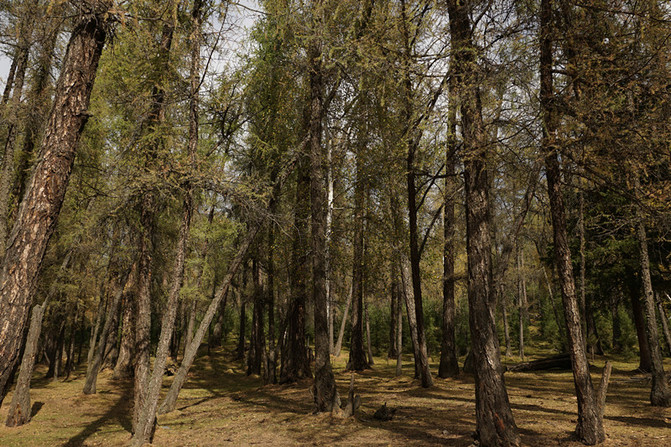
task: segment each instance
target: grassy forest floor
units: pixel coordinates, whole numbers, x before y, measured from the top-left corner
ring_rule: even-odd
[[[474,383],[472,375],[463,374],[457,379],[436,379],[433,388],[423,389],[410,376],[413,367],[409,357],[404,365],[404,376],[394,378],[395,362],[376,357],[373,370],[355,375],[355,391],[361,395],[362,406],[353,419],[343,420],[324,415],[313,415],[308,381],[291,385],[263,385],[259,377],[246,377],[239,363],[231,362],[231,350],[218,350],[197,360],[178,402],[177,411],[159,417],[154,446],[289,445],[470,445],[475,424]],[[0,446],[106,446],[127,445],[130,438],[132,403],[132,383],[112,380],[109,369],[99,374],[97,395],[82,395],[85,370],[78,370],[67,382],[43,380],[45,369],[38,366],[32,388],[33,420],[21,428],[6,428],[4,424],[12,395],[8,395],[0,412]],[[571,372],[545,371],[529,373],[506,373],[506,382],[515,418],[521,433],[523,444],[533,446],[580,446],[570,438],[576,422],[576,402]],[[606,446],[671,446],[671,409],[651,408],[648,400],[650,381],[645,375],[633,373],[638,363],[615,360],[610,384],[605,418]],[[351,375],[343,370],[347,354],[336,361],[336,375],[341,396],[346,396]],[[373,419],[373,414],[384,402],[398,411],[391,422],[383,422]],[[597,385],[605,359],[597,357],[592,363],[593,380]],[[537,353],[532,358],[549,354]]]

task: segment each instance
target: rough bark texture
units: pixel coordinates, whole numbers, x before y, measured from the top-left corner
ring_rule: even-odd
[[[647,238],[645,226],[643,221],[642,212],[639,207],[639,221],[637,227],[637,234],[639,246],[639,252],[641,268],[641,276],[643,288],[643,302],[645,311],[646,327],[646,332],[650,349],[652,381],[650,399],[652,406],[671,407],[671,391],[664,371],[662,354],[659,342],[658,328],[655,310],[654,295],[651,279]]]
[[[550,0],[542,0],[540,16],[540,90],[543,130],[542,147],[545,153],[546,174],[551,212],[556,267],[559,278],[568,338],[568,345],[571,358],[578,408],[578,420],[576,430],[577,437],[585,444],[592,445],[602,442],[605,438],[602,418],[599,413],[597,400],[589,371],[589,367],[585,350],[585,343],[579,311],[579,304],[576,296],[570,250],[569,249],[561,182],[561,177],[556,136],[557,118],[554,103],[552,37],[552,9]]]
[[[446,167],[444,191],[443,224],[443,301],[441,327],[442,331],[441,344],[441,353],[438,376],[442,378],[455,377],[460,373],[457,358],[455,328],[456,321],[455,298],[455,253],[454,238],[455,216],[455,196],[458,188],[456,178],[456,105],[454,87],[450,84],[449,95],[450,103],[448,113],[449,142],[446,148]]]
[[[5,424],[10,427],[23,425],[29,422],[31,417],[30,388],[30,383],[32,376],[42,324],[44,314],[47,303],[46,301],[41,305],[35,305],[32,312],[31,320],[18,378],[14,393],[8,412],[8,416]]]
[[[98,64],[106,37],[109,18],[105,15],[109,7],[109,1],[94,1],[82,7],[68,45],[51,112],[40,151],[40,160],[36,166],[24,201],[21,206],[7,243],[5,257],[0,274],[0,403],[6,394],[9,378],[16,363],[24,328],[26,324],[39,270],[49,240],[53,232],[64,197],[80,135],[88,117],[87,110]]]
[[[475,371],[477,437],[483,446],[506,446],[519,445],[520,438],[512,413],[503,377],[499,346],[494,317],[496,302],[492,283],[492,276],[489,195],[489,183],[487,138],[482,119],[477,60],[471,37],[471,24],[469,14],[470,2],[461,3],[454,0],[447,1],[453,47],[453,59],[456,88],[460,95],[466,203],[469,320]]]

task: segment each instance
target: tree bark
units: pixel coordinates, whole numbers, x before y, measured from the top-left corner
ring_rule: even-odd
[[[300,153],[298,162],[295,197],[294,220],[294,227],[289,281],[290,285],[290,298],[287,317],[287,337],[285,346],[283,350],[280,378],[280,383],[288,383],[312,376],[305,340],[305,313],[308,291],[309,268],[308,263],[308,222],[310,211],[308,200],[310,192],[310,183],[309,160],[306,154]]]
[[[139,447],[148,442],[152,442],[156,423],[156,412],[171,340],[174,329],[178,306],[179,297],[184,277],[185,261],[189,240],[190,227],[194,207],[193,188],[190,182],[186,181],[183,186],[184,196],[182,216],[174,263],[172,271],[169,294],[161,324],[161,330],[152,372],[141,406],[140,418],[130,445]],[[189,124],[189,138],[187,151],[190,168],[195,170],[197,163],[199,112],[200,64],[202,9],[203,0],[194,0],[193,8],[191,12],[192,32],[190,41],[191,45]]]
[[[132,354],[134,342],[135,325],[134,306],[134,295],[135,285],[137,278],[137,264],[135,263],[131,268],[130,277],[128,281],[129,286],[124,291],[122,297],[123,300],[121,320],[121,334],[120,338],[119,353],[113,371],[113,378],[118,379],[129,378],[133,376],[132,359]]]
[[[494,320],[495,292],[492,287],[492,276],[490,222],[488,154],[486,131],[483,124],[479,85],[480,79],[475,48],[471,39],[472,26],[469,15],[470,2],[461,3],[456,0],[448,0],[447,4],[452,38],[455,89],[460,92],[466,207],[469,318],[472,349],[475,367],[476,409],[477,438],[483,446],[515,446],[520,444],[520,437],[513,417],[503,376],[498,339]]]
[[[411,272],[411,279],[413,292],[418,346],[421,354],[418,356],[421,385],[426,388],[434,385],[428,362],[428,354],[424,324],[424,320],[420,265],[421,255],[419,250],[417,214],[419,210],[417,203],[417,195],[415,163],[418,147],[418,135],[413,123],[413,95],[412,82],[410,78],[410,40],[408,26],[408,20],[405,1],[401,0],[402,27],[403,37],[405,44],[405,65],[402,75],[404,102],[404,112],[405,130],[404,135],[407,147],[406,170],[406,181],[408,201],[409,229],[409,257]]]
[[[658,309],[663,331],[668,353],[671,355],[671,332],[669,328],[667,315],[664,306],[658,292],[657,297],[657,303]]]
[[[247,370],[247,375],[255,374],[260,375],[262,371],[263,356],[265,349],[265,340],[263,314],[264,316],[264,302],[263,288],[261,284],[259,263],[256,254],[252,260],[253,306],[252,326],[250,336],[250,348],[248,353]]]
[[[315,355],[315,375],[312,389],[314,398],[315,410],[319,412],[329,412],[340,405],[334,377],[331,366],[328,330],[326,283],[326,219],[327,211],[325,175],[326,156],[322,142],[322,121],[325,115],[324,104],[324,80],[321,36],[323,23],[322,16],[324,14],[322,0],[312,0],[311,4],[313,37],[307,48],[310,93],[309,110],[308,145],[310,156],[310,190],[311,236],[312,292],[312,302],[314,307]]]
[[[455,328],[456,323],[454,266],[455,262],[454,230],[455,224],[455,196],[457,192],[456,169],[456,103],[456,94],[452,82],[449,88],[449,101],[448,118],[449,140],[446,149],[446,167],[444,191],[443,224],[443,292],[441,353],[438,376],[442,378],[455,377],[460,373],[457,359]]]
[[[346,324],[348,320],[350,306],[351,306],[353,298],[353,284],[349,288],[348,298],[345,307],[343,315],[341,322],[338,336],[334,351],[335,357],[339,357],[341,352],[343,339],[345,330]]]
[[[17,382],[12,400],[9,409],[6,424],[9,427],[24,425],[30,421],[31,417],[30,386],[41,329],[43,318],[47,303],[46,299],[42,305],[35,305],[32,312],[30,326]]]
[[[24,201],[21,206],[9,238],[0,276],[0,403],[7,393],[8,381],[17,359],[23,333],[42,260],[61,208],[80,136],[88,117],[87,110],[100,56],[104,45],[111,16],[108,12],[110,5],[108,1],[98,0],[82,5],[66,51],[53,105],[40,151],[40,159],[36,166]]]
[[[585,350],[585,343],[579,310],[579,304],[576,295],[571,257],[568,241],[562,192],[560,167],[558,158],[557,125],[558,120],[555,109],[555,97],[552,74],[553,64],[552,43],[552,11],[551,0],[542,0],[540,16],[540,93],[543,129],[543,135],[541,145],[545,153],[546,174],[551,212],[556,267],[560,283],[568,340],[569,351],[571,358],[578,408],[578,421],[575,434],[585,444],[592,445],[602,442],[605,438],[603,420],[598,411],[598,404],[591,378]]]
[[[656,406],[667,407],[671,406],[671,391],[664,371],[662,355],[659,342],[658,328],[655,310],[654,299],[654,294],[651,281],[650,266],[646,231],[642,211],[639,206],[637,210],[638,212],[637,236],[639,245],[639,252],[641,268],[641,276],[643,288],[643,300],[646,325],[646,332],[650,349],[652,381],[650,397],[651,405]],[[640,187],[637,177],[636,179],[636,188]]]
[[[396,310],[395,308],[396,316],[396,321],[397,325],[396,330],[396,352],[397,356],[396,371],[395,373],[398,378],[402,373],[402,354],[403,336],[402,338],[403,327],[402,312],[401,285],[398,278],[400,274],[397,268],[392,268],[395,280],[394,283],[396,287]]]
[[[638,370],[645,372],[652,372],[652,361],[651,350],[646,330],[645,312],[641,297],[641,292],[642,284],[631,274],[628,286],[630,298],[632,307],[632,311],[637,337],[639,348],[639,365]]]
[[[356,157],[356,176],[354,196],[354,219],[352,293],[353,297],[352,306],[352,317],[350,351],[347,370],[360,371],[371,368],[366,358],[366,352],[364,346],[364,304],[363,300],[364,262],[364,223],[365,191],[362,154],[358,153]]]

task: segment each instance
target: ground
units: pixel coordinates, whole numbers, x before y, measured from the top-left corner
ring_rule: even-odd
[[[172,447],[190,446],[289,445],[433,445],[470,446],[475,425],[474,384],[472,375],[463,374],[459,379],[436,379],[433,388],[423,389],[410,376],[413,370],[409,357],[404,365],[404,376],[394,378],[395,362],[376,357],[373,369],[355,375],[355,389],[362,397],[362,406],[354,418],[343,420],[324,415],[313,415],[308,381],[291,385],[263,385],[260,377],[246,377],[240,363],[231,362],[231,350],[219,350],[198,359],[180,396],[176,411],[159,418],[154,445]],[[129,444],[132,404],[132,384],[113,380],[108,369],[99,375],[97,395],[82,394],[85,371],[80,370],[66,381],[48,381],[43,378],[45,370],[40,367],[36,372],[32,393],[34,420],[21,428],[0,427],[0,446],[120,446]],[[533,373],[506,373],[505,377],[513,412],[525,446],[581,446],[570,437],[576,422],[576,403],[571,372],[546,371]],[[671,409],[652,408],[648,400],[650,381],[645,375],[633,373],[636,362],[615,361],[609,389],[604,425],[607,434],[606,447],[671,445]],[[351,375],[344,371],[345,353],[336,362],[336,375],[341,396],[346,397]],[[373,419],[374,412],[385,402],[397,411],[392,421],[383,422]],[[593,362],[592,374],[594,383],[598,384],[605,359],[596,357]],[[11,397],[11,392],[0,410],[0,421],[4,422]],[[169,385],[171,378],[166,377],[165,384]]]

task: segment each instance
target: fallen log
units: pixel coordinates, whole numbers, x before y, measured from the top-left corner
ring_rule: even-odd
[[[505,371],[510,372],[519,372],[536,371],[554,369],[571,369],[571,362],[569,353],[565,353],[547,358],[540,359],[507,367],[506,367]]]

